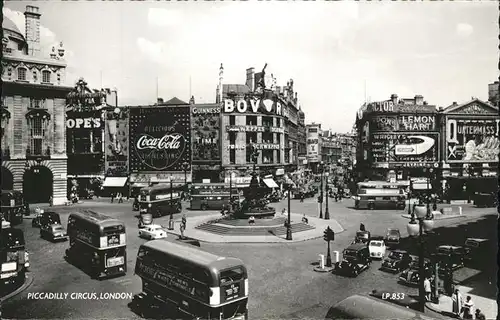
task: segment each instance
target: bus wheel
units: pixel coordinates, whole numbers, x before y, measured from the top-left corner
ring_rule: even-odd
[[[207,204],[202,204],[201,206],[201,210],[203,210],[204,211],[208,209],[208,208]]]
[[[370,210],[374,210],[375,206],[374,203],[369,203],[368,206],[369,211]]]

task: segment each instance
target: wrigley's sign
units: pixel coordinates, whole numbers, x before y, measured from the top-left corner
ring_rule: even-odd
[[[226,126],[227,132],[265,132],[280,133],[284,133],[284,128],[278,127],[267,127],[263,126],[245,125],[234,125],[232,126]]]
[[[235,112],[242,113],[272,113],[281,116],[288,117],[288,109],[282,105],[279,101],[274,101],[270,99],[262,99],[252,100],[254,99],[247,100],[241,99],[234,101],[230,99],[225,99],[224,102],[224,109],[223,107],[225,113],[231,113]]]

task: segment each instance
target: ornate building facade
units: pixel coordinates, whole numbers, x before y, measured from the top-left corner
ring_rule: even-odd
[[[27,201],[31,203],[46,202],[52,200],[55,205],[66,202],[67,161],[66,146],[66,96],[72,88],[64,86],[66,63],[64,59],[65,50],[62,43],[47,56],[42,53],[40,42],[40,14],[38,6],[26,6],[25,16],[26,32],[24,36],[13,22],[4,16],[3,24],[2,91],[1,120],[1,154],[2,158],[1,171],[2,189],[22,190]]]

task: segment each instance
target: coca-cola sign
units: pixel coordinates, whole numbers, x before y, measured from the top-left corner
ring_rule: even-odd
[[[131,108],[130,133],[133,152],[131,156],[130,168],[131,172],[166,171],[183,171],[182,166],[183,162],[191,162],[190,131],[190,111],[189,107],[141,107],[139,108]]]

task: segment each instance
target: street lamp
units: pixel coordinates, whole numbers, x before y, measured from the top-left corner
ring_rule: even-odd
[[[288,219],[286,227],[286,240],[292,240],[291,218],[291,193],[292,185],[290,182],[287,186],[288,196],[287,195],[288,201]]]
[[[407,226],[407,230],[409,235],[413,237],[419,236],[419,308],[422,313],[425,309],[425,294],[424,281],[427,275],[424,273],[426,273],[424,265],[424,238],[423,240],[424,231],[426,232],[431,231],[434,225],[434,221],[431,215],[429,207],[429,198],[427,201],[427,206],[421,205],[416,206],[411,216],[411,220]]]
[[[412,216],[411,215],[412,213],[411,206],[412,191],[412,187],[413,187],[411,178],[409,175],[409,182],[408,199],[408,215]]]
[[[232,172],[233,171],[229,170],[229,213],[232,213],[232,181]]]
[[[168,230],[174,230],[173,211],[174,206],[173,203],[173,176],[170,176],[170,211],[169,226]]]
[[[182,168],[184,171],[184,177],[185,189],[186,193],[188,191],[187,182],[187,172],[189,168],[189,163],[186,161],[182,163]]]
[[[324,163],[322,160],[319,165],[320,175],[320,195],[318,200],[320,208],[319,218],[322,219],[323,219],[323,212],[322,208],[323,196],[323,173],[324,167],[323,169]]]
[[[326,198],[326,203],[325,216],[325,220],[329,220],[330,219],[329,210],[329,187],[328,178],[329,174],[327,171],[326,182],[325,188]]]

